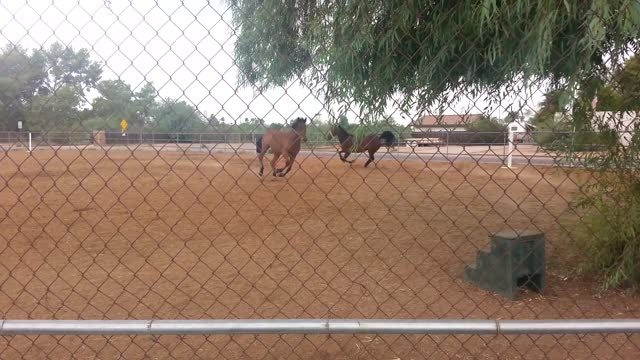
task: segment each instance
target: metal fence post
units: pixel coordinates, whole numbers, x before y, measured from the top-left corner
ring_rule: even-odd
[[[507,166],[508,168],[512,168],[512,160],[514,136],[514,132],[510,129],[509,128],[508,137],[508,149]]]
[[[449,131],[446,131],[446,153],[447,161],[449,158]]]

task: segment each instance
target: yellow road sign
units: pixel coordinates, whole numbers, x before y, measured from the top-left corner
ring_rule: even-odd
[[[128,124],[128,122],[124,119],[123,119],[120,124],[122,128],[122,130],[125,130],[127,128]]]

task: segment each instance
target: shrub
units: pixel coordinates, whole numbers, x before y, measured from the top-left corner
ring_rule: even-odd
[[[600,277],[604,288],[627,287],[637,289],[640,284],[640,170],[640,153],[637,139],[633,139],[629,147],[624,147],[619,144],[615,135],[606,132],[599,138],[605,142],[605,151],[587,155],[585,161],[594,176],[592,181],[583,188],[583,194],[574,205],[577,210],[583,214],[576,229],[575,246],[582,258],[578,267],[581,271],[594,274]]]
[[[592,130],[574,131],[576,132],[561,130],[541,130],[534,133],[533,137],[537,144],[545,150],[550,151],[580,152],[587,151],[595,151],[606,147],[609,142],[610,133],[606,131],[602,132],[596,132]]]

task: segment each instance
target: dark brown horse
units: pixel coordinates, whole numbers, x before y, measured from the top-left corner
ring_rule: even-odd
[[[264,156],[269,149],[273,152],[273,157],[270,163],[273,172],[273,176],[279,176],[284,177],[291,169],[294,161],[300,150],[302,141],[307,142],[306,131],[306,118],[297,118],[289,125],[294,131],[270,130],[256,139],[256,150],[258,154],[258,158],[260,165],[259,175],[262,176],[264,168],[263,163]],[[276,164],[280,156],[284,157],[286,161],[284,168],[276,169]]]
[[[330,131],[330,135],[339,139],[341,150],[338,152],[341,160],[348,163],[353,163],[353,160],[350,161],[346,158],[352,153],[359,153],[368,152],[369,157],[364,166],[367,167],[374,159],[374,155],[382,146],[391,147],[395,142],[395,135],[390,131],[384,131],[380,134],[368,134],[358,141],[340,125],[334,125]]]

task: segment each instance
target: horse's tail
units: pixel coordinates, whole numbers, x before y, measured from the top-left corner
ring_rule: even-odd
[[[390,131],[383,131],[379,137],[383,142],[385,146],[390,147],[388,146],[392,146],[396,142],[396,138],[394,134]]]
[[[259,155],[261,153],[262,149],[262,135],[257,135],[256,138],[256,151]]]

